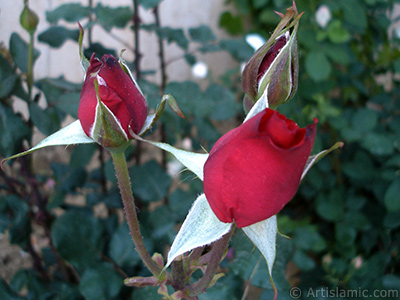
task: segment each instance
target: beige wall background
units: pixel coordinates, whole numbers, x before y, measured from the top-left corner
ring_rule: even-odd
[[[210,26],[218,37],[225,35],[218,27],[219,14],[225,9],[223,0],[163,0],[159,7],[161,26],[167,26],[186,29],[204,24]],[[41,54],[34,67],[35,79],[46,77],[57,77],[63,75],[69,80],[77,83],[82,82],[83,73],[79,63],[78,47],[76,42],[68,41],[59,49],[52,48],[36,40],[35,47],[40,50]],[[19,16],[23,8],[23,0],[0,0],[0,42],[8,49],[9,38],[12,32],[17,32],[28,42],[29,36],[21,27],[19,23]],[[190,68],[183,59],[179,59],[184,54],[177,46],[165,44],[166,61],[168,62],[167,70],[170,80],[181,81],[194,78]],[[101,42],[104,46],[118,50],[126,48],[125,43],[133,47],[134,36],[133,31],[128,28],[123,30],[115,29],[111,31],[112,35],[124,42],[122,43],[112,37],[99,26],[95,26],[93,33],[93,42]],[[142,30],[140,35],[141,49],[143,56],[141,67],[144,70],[157,70],[159,65],[157,40],[155,34],[150,34]],[[46,21],[45,12],[54,9],[63,4],[78,1],[58,0],[29,0],[29,6],[38,15],[40,20],[37,32],[41,33],[51,25]],[[202,55],[197,53],[196,57],[208,65],[210,73],[217,76],[234,63],[229,54],[223,53]],[[133,6],[132,0],[93,0],[94,7],[100,2],[104,5],[111,6]],[[143,23],[154,23],[154,17],[152,12],[141,8],[140,15]],[[134,58],[132,52],[128,51],[124,55],[125,59],[131,62]],[[160,76],[157,74],[150,79],[157,82]],[[61,25],[66,25],[73,29],[75,25],[60,22]],[[84,0],[81,4],[88,5],[89,0]],[[191,51],[195,50],[195,45],[191,45]]]

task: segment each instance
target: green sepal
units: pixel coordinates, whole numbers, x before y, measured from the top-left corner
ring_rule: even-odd
[[[139,136],[142,136],[146,134],[154,125],[159,119],[164,111],[167,103],[173,111],[179,116],[184,119],[186,118],[183,114],[178,105],[175,99],[172,95],[168,94],[164,94],[162,98],[160,104],[157,109],[155,113],[148,116],[142,129],[139,134]],[[132,132],[130,132],[132,135],[133,136]]]
[[[79,49],[80,62],[81,66],[84,71],[85,75],[90,65],[90,61],[84,56],[83,47],[82,45],[83,41],[84,32],[83,28],[79,22],[78,21],[79,31],[79,37],[78,41]]]
[[[95,79],[94,82],[97,99],[96,114],[91,136],[97,143],[101,145],[105,148],[110,151],[121,151],[125,150],[129,143],[129,139],[127,135],[115,115],[109,110],[107,106],[103,104],[100,98],[99,93],[99,85],[97,79]]]
[[[303,180],[303,179],[312,166],[316,164],[318,161],[331,152],[336,149],[341,148],[345,145],[344,144],[343,142],[336,142],[333,146],[328,149],[322,151],[317,154],[310,156],[307,161],[302,173],[301,180]]]
[[[83,130],[79,120],[76,121],[49,136],[31,149],[4,159],[1,162],[1,168],[6,161],[26,155],[46,147],[53,146],[64,145],[79,144],[94,143],[95,141],[87,136]]]

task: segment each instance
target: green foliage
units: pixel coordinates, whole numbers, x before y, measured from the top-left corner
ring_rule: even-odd
[[[50,46],[52,47],[56,47],[56,48],[60,47],[69,39],[73,40],[77,40],[79,35],[79,31],[77,30],[70,30],[60,26],[53,26],[38,36],[39,41],[46,43]]]
[[[292,238],[277,237],[277,255],[273,271],[274,282],[279,292],[278,299],[290,299],[290,286],[298,286],[304,291],[321,287],[352,289],[399,289],[400,199],[400,119],[399,88],[400,60],[399,39],[395,32],[389,32],[393,2],[377,0],[313,0],[296,0],[298,10],[306,12],[301,18],[298,36],[300,70],[297,97],[278,109],[303,125],[316,116],[319,120],[315,152],[329,147],[339,139],[345,143],[344,148],[331,154],[318,163],[308,174],[295,198],[278,216],[280,232]],[[10,281],[0,280],[0,299],[161,299],[155,287],[135,289],[122,287],[124,276],[149,275],[134,248],[127,224],[120,221],[123,210],[112,163],[106,153],[96,145],[83,145],[62,150],[69,163],[53,162],[49,171],[31,172],[37,156],[30,156],[9,163],[0,177],[0,231],[7,234],[9,241],[27,252],[35,265],[31,268],[18,270]],[[4,158],[31,146],[33,131],[38,130],[46,136],[58,129],[67,116],[77,117],[81,84],[74,84],[62,78],[34,78],[28,83],[27,76],[40,54],[36,49],[29,61],[30,43],[14,32],[9,39],[8,50],[0,53],[0,156]],[[151,80],[152,71],[143,69],[139,83],[151,109],[156,109],[164,92],[173,95],[187,119],[182,120],[168,109],[146,139],[159,139],[179,147],[184,139],[189,139],[195,151],[209,151],[222,132],[234,127],[243,117],[241,84],[239,67],[235,67],[220,78],[209,77],[204,85],[190,80],[179,82],[167,80],[162,88]],[[162,157],[158,150],[149,151],[135,144],[126,151],[139,219],[145,242],[150,252],[166,253],[165,245],[170,245],[193,202],[202,190],[202,183],[188,172],[171,175],[165,168],[171,157]],[[219,22],[221,27],[235,37],[221,39],[206,24],[186,29],[158,25],[154,23],[141,23],[137,28],[153,33],[160,41],[177,45],[188,65],[196,64],[199,54],[221,52],[242,63],[254,53],[245,40],[246,34],[257,32],[267,39],[280,18],[273,11],[284,12],[292,0],[234,0],[235,10],[222,12]],[[241,299],[248,283],[260,290],[259,299],[272,299],[273,292],[264,259],[244,235],[239,230],[232,241],[226,258],[220,266],[226,275],[198,299]],[[107,35],[114,28],[132,28],[132,7],[110,7],[102,4],[92,7],[79,3],[68,3],[46,12],[46,19],[51,25],[42,32],[32,32],[38,40],[54,48],[61,47],[67,40],[78,41],[77,29],[65,25],[65,21],[74,27],[78,20],[88,32],[95,26],[102,27]],[[85,55],[111,53],[115,55],[121,50],[87,40]],[[331,10],[332,18],[325,27],[318,25],[314,12],[324,3]],[[47,244],[39,249],[33,247],[31,239],[38,227],[44,233]],[[15,110],[16,98],[28,106],[28,117],[24,117]],[[150,12],[161,0],[140,1],[140,6]],[[386,77],[385,88],[376,78]]]
[[[28,57],[29,45],[21,38],[19,34],[15,33],[13,33],[10,38],[9,46],[10,52],[11,56],[12,54],[13,61],[15,64],[22,72],[27,73],[28,71]],[[34,53],[33,59],[36,60],[39,56],[40,54],[38,50],[35,50]]]

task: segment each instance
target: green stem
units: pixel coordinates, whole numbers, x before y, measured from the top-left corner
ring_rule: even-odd
[[[28,62],[27,79],[28,91],[29,99],[32,100],[32,96],[33,78],[33,65],[34,47],[34,33],[30,34],[30,40],[28,52]]]
[[[212,254],[208,263],[207,268],[202,278],[196,283],[190,286],[185,289],[185,293],[190,297],[194,297],[199,295],[205,291],[209,286],[214,276],[222,258],[224,254],[228,244],[233,234],[234,230],[234,226],[232,226],[232,229],[220,239],[213,244]]]
[[[146,266],[153,275],[159,278],[162,272],[161,268],[157,265],[148,252],[144,244],[143,239],[141,235],[133,196],[129,177],[127,165],[124,152],[110,152],[112,157],[115,168],[122,199],[128,224],[132,237],[136,250],[140,256]]]

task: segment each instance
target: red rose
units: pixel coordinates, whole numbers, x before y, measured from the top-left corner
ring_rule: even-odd
[[[97,100],[94,82],[97,78],[99,89],[99,96],[102,102],[116,118],[126,135],[128,139],[134,138],[129,134],[129,127],[134,133],[138,133],[142,128],[147,116],[147,104],[144,97],[134,81],[122,68],[116,58],[111,55],[104,55],[101,60],[95,58],[93,54],[90,60],[90,65],[88,69],[81,93],[80,103],[78,111],[78,116],[84,131],[87,135],[97,141],[97,137],[93,137],[93,130],[96,114]]]
[[[278,213],[294,196],[298,188],[304,167],[313,147],[316,129],[315,125],[317,121],[305,128],[299,128],[295,122],[274,110],[266,109],[238,127],[232,130],[219,139],[212,149],[204,166],[204,191],[207,199],[213,211],[220,221],[230,224],[234,220],[239,228],[245,227],[264,220]]]

